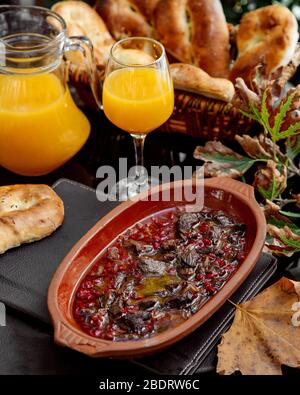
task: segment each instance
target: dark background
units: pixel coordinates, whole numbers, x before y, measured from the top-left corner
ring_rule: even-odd
[[[279,0],[275,1],[269,0],[221,0],[228,21],[237,24],[242,14],[247,11],[252,10],[256,8],[275,3],[280,3],[289,7],[292,9],[296,16],[300,14],[300,10],[296,7],[300,5],[300,0]],[[14,4],[35,4],[49,7],[57,1],[54,0],[14,0],[10,2],[1,1],[1,3],[5,4],[9,3]],[[94,0],[90,0],[86,3],[93,4]]]

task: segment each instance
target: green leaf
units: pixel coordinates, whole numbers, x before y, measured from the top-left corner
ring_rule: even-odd
[[[268,224],[268,236],[266,239],[266,246],[273,254],[278,255],[292,256],[295,253],[300,252],[300,238],[299,234],[294,231],[292,224],[288,223],[285,223],[285,226],[281,227],[275,226],[277,225],[272,225]]]
[[[280,214],[293,218],[300,218],[300,213],[296,213],[287,211],[280,210],[280,212],[279,210]]]
[[[294,160],[300,153],[300,135],[299,135],[292,138],[291,137],[287,139],[286,145],[287,151],[287,156],[292,160]]]
[[[299,134],[300,132],[300,122],[296,122],[296,123],[291,125],[288,129],[284,131],[279,133],[277,136],[277,140],[284,139],[285,139],[296,134]]]
[[[270,128],[269,120],[270,116],[270,114],[266,103],[268,97],[269,91],[270,90],[266,89],[263,94],[262,98],[261,111],[261,118],[267,130],[271,129]]]
[[[283,243],[287,246],[292,247],[294,250],[294,252],[299,252],[300,250],[300,241],[292,239],[289,238],[283,235],[280,238]]]
[[[259,121],[259,119],[258,119],[253,115],[241,109],[239,109],[239,112],[244,116],[250,119],[255,121]]]
[[[283,122],[288,112],[291,108],[292,103],[296,93],[294,92],[288,96],[286,100],[281,103],[279,110],[280,111],[276,114],[274,122],[274,126],[271,130],[271,134],[273,139],[276,141],[280,138],[280,130]]]
[[[276,179],[274,175],[273,175],[271,180],[270,181],[268,188],[266,190],[264,187],[260,186],[258,186],[258,190],[260,193],[264,198],[269,200],[272,201],[280,194],[275,191],[277,191],[276,184]]]
[[[259,111],[254,104],[250,101],[249,103],[249,107],[253,114],[256,120],[259,122],[264,126],[265,126],[262,120],[261,115]]]
[[[222,175],[230,174],[233,170],[237,172],[241,176],[257,161],[244,156],[240,159],[238,159],[234,156],[229,156],[231,155],[224,156],[218,153],[211,154],[205,153],[207,154],[202,154],[201,158],[207,162],[218,163],[220,166],[220,170],[222,170]]]
[[[209,177],[216,176],[221,176],[240,177],[258,160],[247,157],[239,154],[235,152],[218,141],[208,141],[204,147],[197,147],[194,153],[194,156],[196,159],[200,159],[206,162],[204,168],[205,176]]]
[[[266,167],[261,168],[256,172],[253,185],[260,193],[265,199],[272,201],[282,193],[286,189],[287,183],[287,170],[285,166],[281,164],[276,163],[272,160],[268,160]]]
[[[279,228],[284,228],[284,226],[288,226],[294,233],[300,235],[300,230],[297,225],[292,222],[288,222],[277,218],[273,216],[271,217],[269,217],[267,221],[268,224],[274,225]]]

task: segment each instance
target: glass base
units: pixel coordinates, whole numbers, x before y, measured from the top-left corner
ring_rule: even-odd
[[[159,184],[159,179],[148,178],[148,177],[142,180],[138,178],[137,179],[127,178],[123,179],[113,186],[109,194],[109,199],[111,200],[124,201],[129,200],[135,197],[140,193],[146,190]]]

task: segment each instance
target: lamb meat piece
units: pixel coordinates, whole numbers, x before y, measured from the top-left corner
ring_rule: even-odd
[[[137,240],[130,239],[125,242],[124,243],[125,248],[130,252],[136,255],[145,254],[150,254],[154,252],[153,246]]]
[[[161,244],[161,248],[164,250],[169,251],[167,252],[171,251],[175,251],[177,242],[176,239],[170,239],[163,241]]]
[[[176,253],[174,252],[168,252],[163,254],[163,261],[166,262],[171,263],[169,264],[174,264],[177,258]]]
[[[195,226],[199,221],[199,217],[197,213],[193,213],[185,212],[179,215],[178,225],[179,233],[182,235],[184,235],[190,232],[193,226]]]
[[[108,259],[113,260],[111,261],[119,260],[120,258],[119,251],[117,247],[114,247],[110,248],[107,255]]]
[[[147,275],[147,274],[156,276],[160,276],[165,274],[166,270],[166,262],[158,260],[153,259],[152,257],[146,256],[143,256],[139,257],[139,263],[138,265],[142,272]]]
[[[179,276],[179,277],[185,280],[192,280],[194,278],[195,274],[195,268],[189,267],[179,267],[177,268],[177,272]]]
[[[126,274],[124,272],[120,272],[116,275],[115,282],[114,286],[116,290],[119,290],[121,287],[126,277]]]
[[[214,245],[217,245],[220,239],[223,232],[223,230],[221,226],[215,225],[209,228],[211,229],[208,232],[206,237],[211,241],[211,247]],[[211,250],[212,248],[208,248],[208,250]]]
[[[149,299],[145,299],[139,302],[138,305],[140,310],[145,311],[150,311],[154,309],[155,308],[159,308],[160,304],[158,300],[156,299],[147,298]]]
[[[134,291],[135,283],[135,279],[133,278],[127,278],[125,282],[123,282],[123,284],[120,289],[119,292],[121,294],[121,298],[124,300],[125,300],[129,299],[132,295]]]
[[[182,246],[177,249],[177,256],[180,262],[181,266],[197,267],[200,258],[200,254],[196,251],[196,249],[194,245],[191,244],[187,246]]]
[[[233,224],[233,220],[227,216],[221,211],[217,212],[216,211],[214,218],[220,225],[224,226],[228,226]]]
[[[237,239],[243,236],[246,230],[246,225],[244,224],[233,224],[233,225],[228,227],[226,230],[228,229],[229,232],[233,239]]]
[[[139,313],[131,314],[127,314],[121,317],[117,320],[116,321],[119,327],[128,331],[133,332],[140,334],[142,334],[146,332],[145,327],[146,322],[151,318],[151,313],[147,312],[137,312]]]
[[[116,294],[114,290],[109,290],[108,293],[100,297],[99,300],[102,308],[108,309],[116,299]]]
[[[202,211],[197,213],[198,215],[199,220],[204,221],[211,220],[213,216],[213,212],[210,210],[206,208],[205,207]]]
[[[180,283],[175,283],[173,284],[167,284],[166,287],[165,287],[169,294],[172,295],[176,294],[181,291],[182,288],[182,284]]]
[[[122,309],[120,305],[121,301],[122,300],[117,299],[110,307],[109,311],[108,312],[110,315],[117,319],[118,317],[119,319],[122,315]]]
[[[208,271],[213,269],[213,266],[208,255],[202,254],[199,263],[198,272],[200,273],[204,273]]]
[[[177,295],[172,297],[167,300],[164,305],[167,309],[176,309],[178,310],[186,308],[190,305],[195,297],[195,296],[192,292],[188,291],[184,293],[179,295]]]

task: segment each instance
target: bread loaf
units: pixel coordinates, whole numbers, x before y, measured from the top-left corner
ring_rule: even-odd
[[[114,41],[105,24],[96,11],[87,4],[81,1],[62,1],[53,5],[52,10],[56,12],[63,17],[67,25],[68,36],[85,36],[89,38],[93,45],[95,59],[98,66],[104,66],[109,55],[110,49]],[[67,52],[67,58],[72,62],[79,66],[83,66],[84,60],[83,55],[79,52]]]
[[[175,63],[170,65],[171,74],[175,88],[193,92],[211,98],[228,102],[232,100],[235,90],[233,84],[229,80],[221,78],[216,78],[209,76],[206,72],[199,68],[192,65],[179,63]]]
[[[150,1],[134,0],[98,0],[95,7],[96,10],[103,19],[112,35],[117,40],[124,38],[133,36],[138,37],[153,37],[153,29],[147,19],[147,18],[151,18],[152,9],[155,5],[155,0]]]
[[[29,185],[17,185],[0,187],[0,253],[3,253],[9,249],[20,245],[23,243],[27,243],[42,239],[52,233],[62,224],[64,217],[64,208],[63,203],[56,193],[49,187],[45,185]]]
[[[243,78],[247,85],[251,86],[251,82],[255,75],[255,70],[257,65],[264,62],[266,74],[269,75],[280,66],[284,66],[288,64],[292,58],[296,49],[298,38],[298,26],[296,18],[288,8],[280,5],[273,5],[271,6],[263,7],[251,12],[245,14],[242,19],[237,34],[237,39],[238,57],[230,73],[230,78],[234,83],[237,77]]]
[[[220,0],[160,0],[155,8],[153,18],[157,37],[165,46],[168,52],[181,62],[195,65],[200,67],[210,75],[214,77],[228,77],[230,56],[229,49],[229,33],[227,25]]]

